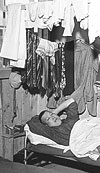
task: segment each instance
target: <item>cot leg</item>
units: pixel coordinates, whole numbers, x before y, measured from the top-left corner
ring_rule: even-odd
[[[24,163],[26,166],[27,162],[27,137],[25,135],[24,144],[25,147],[24,148]]]

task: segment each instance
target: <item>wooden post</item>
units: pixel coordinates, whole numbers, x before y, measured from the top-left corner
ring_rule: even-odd
[[[2,136],[2,95],[1,97],[2,89],[2,81],[0,79],[0,156],[3,156],[3,149]]]

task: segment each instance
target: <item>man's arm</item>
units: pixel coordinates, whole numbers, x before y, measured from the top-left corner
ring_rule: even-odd
[[[57,107],[53,112],[53,113],[57,114],[62,111],[66,108],[73,102],[76,101],[72,98],[71,98],[67,100],[66,100]]]

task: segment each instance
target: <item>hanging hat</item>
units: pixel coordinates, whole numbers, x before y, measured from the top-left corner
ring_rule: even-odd
[[[9,82],[11,86],[12,87],[16,89],[18,89],[21,85],[22,81],[21,80],[21,76],[22,75],[18,74],[18,72],[11,72],[10,76],[9,77]]]

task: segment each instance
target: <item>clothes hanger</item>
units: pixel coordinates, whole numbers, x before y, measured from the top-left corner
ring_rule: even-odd
[[[100,51],[100,49],[97,48],[92,44],[87,43],[84,39],[80,38],[79,38],[75,40],[75,43],[79,43],[80,42],[88,46],[90,46],[90,47],[93,51],[94,49],[98,51],[99,53]]]

